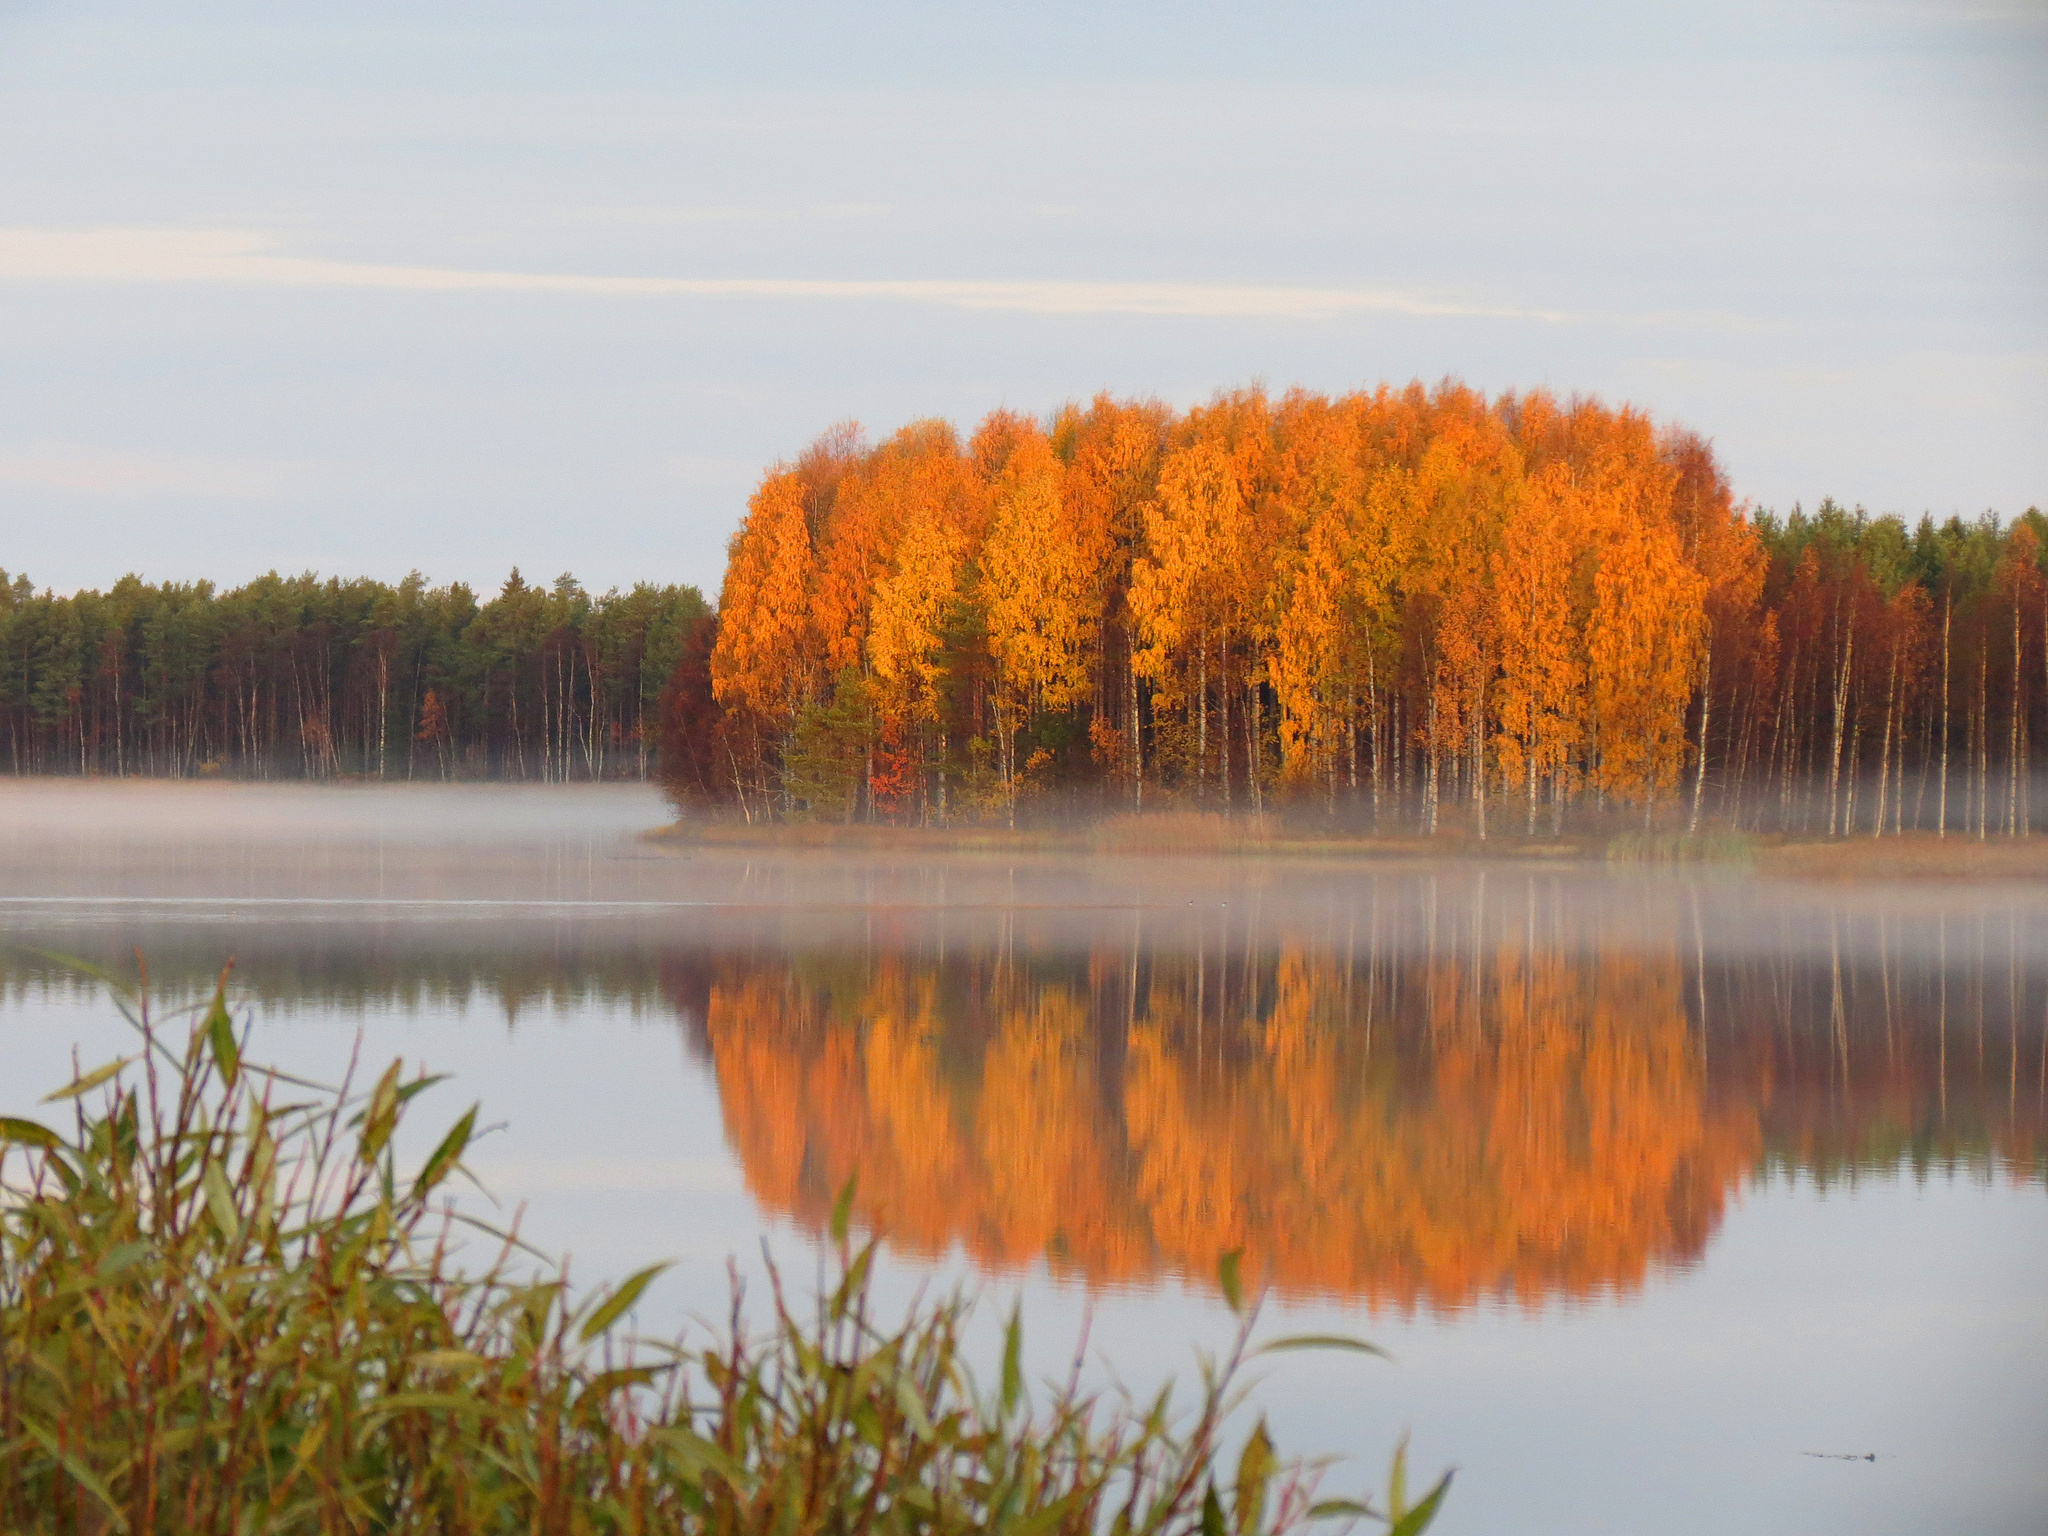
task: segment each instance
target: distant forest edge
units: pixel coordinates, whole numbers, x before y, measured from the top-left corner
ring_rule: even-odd
[[[2048,518],[1901,521],[1834,506],[1780,517],[1738,505],[1706,441],[1633,410],[1533,393],[1488,398],[1450,382],[1348,395],[1229,393],[1188,411],[1103,396],[1040,421],[998,410],[965,441],[944,421],[918,421],[875,447],[845,426],[765,474],[734,537],[716,614],[693,588],[646,586],[593,598],[565,576],[548,590],[514,579],[486,603],[465,588],[272,577],[232,590],[128,582],[61,599],[0,578],[6,765],[18,772],[577,779],[658,775],[681,805],[756,822],[812,819],[928,825],[1194,806],[1397,830],[1541,833],[1598,823],[1824,832],[2031,831],[2031,740],[2048,722]]]
[[[709,607],[696,587],[637,585],[628,593],[588,594],[567,574],[548,587],[527,584],[515,569],[499,593],[485,602],[463,583],[431,588],[417,573],[398,583],[270,575],[224,591],[207,582],[150,584],[130,575],[109,590],[56,597],[0,570],[0,708],[7,769],[15,773],[327,779],[349,774],[383,778],[498,778],[546,781],[649,777],[653,771],[660,696],[693,636],[708,644]]]

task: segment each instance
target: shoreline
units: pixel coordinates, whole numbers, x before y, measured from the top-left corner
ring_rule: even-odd
[[[1139,818],[1070,829],[947,828],[807,823],[754,824],[723,821],[681,821],[642,833],[642,841],[667,849],[910,856],[1250,858],[1312,862],[1417,863],[1607,867],[1622,870],[1680,869],[1810,880],[2048,880],[2048,833],[2019,837],[1910,833],[1901,836],[1829,838],[1782,834],[1680,833],[1478,838],[1460,831],[1428,835],[1314,834],[1165,812],[1151,826]]]
[[[1435,836],[1326,830],[1266,817],[1170,810],[1013,829],[987,823],[934,827],[814,822],[751,824],[721,816],[656,823],[665,810],[657,786],[632,780],[570,783],[178,780],[24,775],[0,787],[0,844],[67,846],[83,832],[142,845],[382,844],[388,849],[463,846],[476,849],[572,839],[613,839],[654,859],[691,853],[827,855],[865,859],[1073,859],[1264,860],[1302,865],[1419,866],[1632,872],[1666,871],[1809,881],[2048,882],[2048,831],[2014,837],[1960,832],[1830,838],[1798,833],[1635,831],[1528,837],[1517,831],[1478,838],[1463,826],[1445,825]]]

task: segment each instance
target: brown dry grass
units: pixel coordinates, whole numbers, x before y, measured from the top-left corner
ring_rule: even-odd
[[[1761,847],[1755,863],[1759,873],[1805,879],[1871,880],[1928,879],[1953,880],[2048,880],[2048,836],[1978,838],[1956,834],[1940,837],[1925,832],[1896,837],[1782,842]]]

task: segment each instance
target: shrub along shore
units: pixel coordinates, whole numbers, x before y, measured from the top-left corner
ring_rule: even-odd
[[[530,1249],[458,1212],[447,1196],[479,1119],[472,1107],[413,1173],[400,1172],[393,1137],[415,1095],[438,1080],[389,1068],[366,1090],[323,1087],[248,1060],[221,987],[182,1032],[151,1020],[147,997],[96,971],[138,1032],[135,1053],[85,1072],[49,1097],[72,1112],[68,1134],[41,1120],[0,1120],[0,1530],[43,1533],[706,1532],[1007,1532],[1014,1536],[1262,1536],[1325,1520],[1379,1519],[1399,1536],[1415,1536],[1433,1520],[1450,1478],[1411,1504],[1397,1450],[1382,1508],[1317,1495],[1321,1464],[1282,1459],[1260,1421],[1240,1438],[1229,1432],[1246,1362],[1275,1348],[1370,1348],[1344,1339],[1275,1339],[1256,1346],[1233,1255],[1219,1262],[1219,1283],[1243,1322],[1229,1355],[1202,1363],[1193,1401],[1109,1399],[1071,1379],[1033,1392],[1023,1379],[1020,1320],[1012,1313],[994,1382],[977,1382],[962,1352],[967,1298],[922,1303],[900,1322],[877,1317],[869,1285],[877,1244],[852,1241],[850,1185],[830,1223],[839,1266],[831,1289],[801,1308],[775,1282],[767,1325],[750,1326],[737,1287],[729,1324],[705,1341],[651,1342],[626,1330],[660,1265],[579,1297],[557,1270],[525,1275]],[[461,1237],[485,1238],[495,1259],[475,1276],[455,1263]]]

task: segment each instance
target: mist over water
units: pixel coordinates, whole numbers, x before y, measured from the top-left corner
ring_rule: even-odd
[[[889,1239],[891,1296],[961,1277],[1023,1299],[1043,1366],[1056,1368],[1090,1310],[1099,1367],[1142,1387],[1228,1330],[1211,1281],[1216,1255],[1236,1246],[1273,1289],[1272,1328],[1360,1331],[1395,1351],[1397,1367],[1304,1359],[1260,1393],[1285,1444],[1353,1456],[1345,1486],[1369,1481],[1403,1424],[1423,1466],[1461,1465],[1447,1531],[2034,1530],[2048,1501],[2048,1309],[2048,888],[2015,883],[1824,884],[1572,865],[1336,859],[833,854],[644,841],[667,810],[641,787],[335,787],[28,783],[0,786],[0,1113],[34,1113],[41,1093],[122,1048],[123,1030],[97,988],[46,950],[132,975],[138,948],[166,1005],[207,995],[227,958],[262,1057],[316,1074],[400,1054],[457,1078],[429,1095],[414,1134],[426,1144],[475,1097],[506,1127],[479,1146],[474,1167],[541,1247],[571,1254],[584,1280],[679,1256],[642,1319],[657,1329],[722,1309],[727,1254],[758,1275],[761,1238],[803,1278],[834,1193],[858,1170],[857,1219]]]

